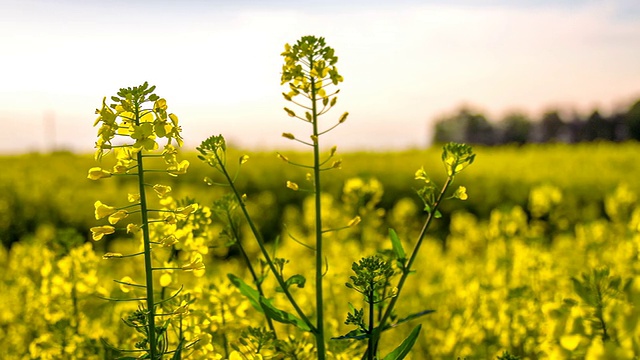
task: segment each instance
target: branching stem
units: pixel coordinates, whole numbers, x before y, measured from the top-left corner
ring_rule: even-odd
[[[441,191],[431,209],[425,221],[416,243],[407,262],[404,266],[401,276],[398,282],[396,295],[391,300],[389,304],[386,308],[382,317],[372,336],[373,340],[373,347],[368,347],[366,354],[372,355],[376,353],[378,348],[381,331],[385,327],[386,323],[389,319],[398,300],[401,292],[408,277],[411,272],[411,268],[418,255],[421,246],[432,221],[437,213],[440,204],[443,199],[445,194],[453,180],[453,176],[449,176],[443,186]]]

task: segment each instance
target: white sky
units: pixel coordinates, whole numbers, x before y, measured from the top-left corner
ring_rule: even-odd
[[[485,2],[467,0],[405,1],[354,1],[342,6],[338,0],[307,6],[298,1],[240,1],[230,5],[222,1],[67,1],[0,0],[0,153],[50,149],[53,145],[80,151],[91,151],[95,140],[94,111],[104,97],[114,95],[119,88],[138,85],[145,81],[157,85],[157,94],[167,99],[170,111],[179,115],[188,147],[194,147],[210,135],[222,133],[234,144],[250,149],[291,147],[292,143],[279,135],[283,132],[302,134],[302,127],[281,110],[287,104],[281,96],[280,74],[284,42],[294,43],[301,35],[323,36],[339,57],[338,67],[344,78],[337,107],[324,118],[330,124],[344,111],[351,112],[348,121],[324,139],[324,143],[350,149],[396,149],[428,145],[431,120],[454,111],[464,104],[471,104],[495,119],[512,110],[522,110],[534,116],[553,107],[585,113],[596,107],[607,111],[640,99],[640,3],[636,0],[589,1],[519,1],[497,0]]]

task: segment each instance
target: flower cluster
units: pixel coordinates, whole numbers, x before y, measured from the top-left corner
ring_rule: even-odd
[[[104,255],[103,259],[119,259],[144,256],[145,281],[138,284],[128,275],[118,282],[125,293],[131,290],[142,290],[146,292],[144,305],[126,318],[125,323],[141,334],[143,338],[135,347],[148,352],[150,359],[167,352],[167,329],[169,322],[159,328],[154,324],[157,316],[179,317],[179,325],[189,312],[188,296],[180,295],[184,287],[174,285],[173,270],[181,270],[201,276],[204,270],[202,252],[188,252],[178,259],[177,244],[182,240],[189,240],[188,231],[179,231],[187,218],[198,210],[198,204],[190,203],[177,206],[170,195],[172,191],[171,186],[160,184],[148,184],[144,177],[150,173],[164,173],[175,176],[186,173],[189,164],[187,160],[178,161],[177,148],[183,145],[177,115],[167,112],[167,101],[153,93],[155,86],[150,87],[146,82],[138,87],[120,89],[116,96],[111,97],[113,104],[108,105],[105,98],[94,125],[99,127],[95,158],[101,161],[106,153],[113,151],[116,163],[109,171],[100,167],[90,168],[88,179],[97,180],[114,176],[127,176],[136,177],[138,181],[138,192],[127,194],[128,205],[112,206],[97,200],[94,204],[96,220],[107,219],[108,225],[94,226],[91,230],[93,240],[98,241],[118,230],[125,230],[142,241],[141,251],[128,254],[109,252]],[[151,205],[151,197],[146,194],[156,194],[160,207],[154,209]],[[157,281],[164,290],[159,295],[152,289]],[[167,140],[162,151],[158,151],[160,137]],[[120,301],[138,301],[141,297],[126,299],[110,299]],[[179,348],[184,342],[183,338],[173,341]],[[117,228],[124,220],[135,218],[124,226]],[[158,167],[158,159],[165,163]],[[164,288],[171,290],[165,293]]]

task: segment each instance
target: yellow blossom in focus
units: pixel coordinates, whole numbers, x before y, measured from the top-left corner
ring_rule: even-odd
[[[102,203],[101,201],[97,201],[94,203],[95,211],[95,218],[98,220],[108,216],[116,212],[117,211],[115,208]]]
[[[185,207],[181,207],[176,209],[175,212],[178,215],[185,216],[185,217],[192,213],[198,209],[198,204],[194,204],[196,203],[192,204],[191,204]]]
[[[286,182],[286,187],[295,191],[298,191],[299,189],[298,183],[297,185],[296,183],[289,181]]]
[[[93,167],[89,170],[87,178],[93,180],[97,180],[103,178],[111,177],[113,175],[108,171],[101,169],[103,168],[97,167]]]
[[[169,247],[177,243],[178,243],[178,241],[175,235],[172,234],[164,238],[160,241],[161,246],[165,247]]]
[[[153,190],[155,191],[159,198],[162,198],[167,194],[172,191],[172,188],[169,186],[161,185],[157,184],[153,186]]]
[[[119,162],[114,165],[113,170],[112,170],[114,174],[123,174],[127,173],[128,169],[128,166],[120,162]]]
[[[159,99],[154,102],[154,109],[155,111],[162,110],[167,110],[168,107],[166,103],[166,100],[162,98]]]
[[[414,177],[417,180],[423,180],[427,183],[431,182],[430,181],[430,179],[423,167],[422,167],[416,171]]]
[[[127,211],[123,210],[119,210],[114,213],[110,215],[108,219],[110,224],[114,225],[115,224],[121,220],[127,217],[129,214]]]
[[[173,145],[169,144],[165,146],[165,147],[162,154],[165,162],[166,164],[171,165],[177,164],[177,150]]]
[[[163,219],[165,223],[170,224],[176,224],[176,217],[172,214],[167,214]]]
[[[468,199],[468,195],[466,192],[466,187],[460,185],[453,195],[453,197],[462,200],[466,200]]]
[[[168,167],[167,170],[169,174],[174,176],[178,175],[185,174],[190,164],[188,160],[184,160],[179,163],[174,164]]]
[[[128,233],[132,233],[134,234],[139,232],[141,227],[135,224],[131,223],[129,224],[128,224],[126,228],[127,232]]]
[[[92,233],[92,237],[94,241],[98,241],[102,239],[104,235],[112,234],[115,232],[115,228],[112,226],[107,226],[101,226],[89,228]]]
[[[361,217],[359,216],[357,216],[355,217],[349,221],[347,225],[348,227],[352,227],[358,225],[361,221]]]

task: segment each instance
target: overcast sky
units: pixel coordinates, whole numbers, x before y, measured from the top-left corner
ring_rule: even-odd
[[[398,149],[428,145],[432,120],[453,112],[466,103],[497,119],[513,109],[523,111],[534,117],[553,107],[587,113],[596,107],[608,112],[640,98],[640,0],[585,1],[573,0],[538,1],[530,0],[342,1],[142,1],[67,1],[0,0],[0,153],[12,153],[61,147],[81,151],[91,151],[95,141],[94,112],[104,96],[114,95],[119,88],[138,85],[145,81],[157,85],[157,93],[168,100],[169,110],[179,116],[187,146],[194,147],[210,135],[222,133],[235,144],[249,149],[290,147],[291,142],[279,136],[283,132],[302,134],[303,128],[284,113],[280,75],[284,43],[294,43],[301,35],[323,36],[339,57],[338,68],[344,78],[337,107],[323,119],[329,125],[345,110],[351,114],[347,122],[323,140],[329,145],[337,144],[342,149]]]

